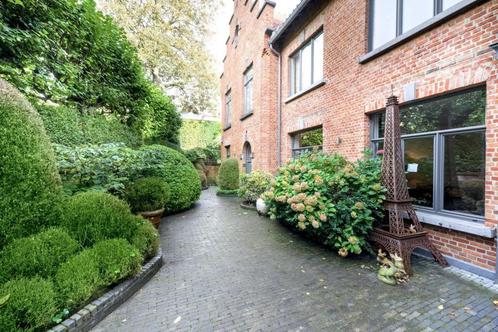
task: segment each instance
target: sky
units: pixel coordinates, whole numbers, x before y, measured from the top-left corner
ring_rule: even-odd
[[[226,52],[226,47],[225,43],[229,33],[229,27],[228,23],[233,12],[233,0],[222,0],[222,5],[216,16],[212,26],[211,36],[208,41],[208,50],[212,53],[215,63],[215,70],[217,75],[221,75],[223,69],[223,65],[222,61]],[[275,8],[276,12],[276,17],[284,21],[301,0],[274,0],[277,4]]]

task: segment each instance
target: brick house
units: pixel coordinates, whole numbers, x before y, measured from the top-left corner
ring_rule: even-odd
[[[274,4],[269,1],[234,0],[235,9],[221,83],[223,103],[223,157],[230,155],[242,160],[242,168],[275,171],[278,165],[311,148],[322,149],[326,152],[338,152],[350,159],[362,157],[365,148],[382,149],[383,110],[387,97],[393,93],[401,98],[402,134],[408,183],[419,217],[431,234],[432,239],[451,264],[497,281],[496,227],[498,220],[498,61],[496,46],[498,39],[498,1],[454,0],[303,0],[283,23],[279,24],[272,17]],[[248,103],[244,75],[249,63],[253,63],[254,87],[250,102],[252,115],[244,119],[244,107]],[[257,14],[250,8],[262,2]],[[237,37],[237,22],[243,23]],[[230,42],[238,37],[237,48]],[[254,148],[247,154],[247,144]],[[227,122],[227,113],[231,113],[231,121]]]

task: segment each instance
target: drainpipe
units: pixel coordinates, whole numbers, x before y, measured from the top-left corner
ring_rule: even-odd
[[[281,53],[274,49],[273,44],[269,43],[270,48],[273,53],[278,57],[278,71],[277,78],[278,82],[277,97],[277,162],[279,168],[282,164],[281,145],[282,119],[281,100],[281,72],[282,62]]]

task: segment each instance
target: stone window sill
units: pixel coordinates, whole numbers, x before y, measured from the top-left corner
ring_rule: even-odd
[[[431,29],[443,23],[467,10],[468,10],[489,0],[465,0],[442,12],[423,23],[379,47],[358,58],[358,62],[361,64],[367,63],[367,62],[384,54],[419,35],[426,31]]]
[[[287,98],[284,102],[286,104],[301,97],[306,94],[324,85],[325,85],[326,81],[324,80],[322,80],[317,83],[314,84],[306,89]]]
[[[419,220],[423,223],[441,227],[448,229],[470,234],[476,235],[488,238],[494,238],[496,235],[496,228],[487,227],[482,223],[466,220],[460,218],[445,216],[424,211],[420,210],[416,210]]]
[[[242,121],[249,117],[253,115],[255,113],[252,111],[248,113],[241,116],[240,120]]]

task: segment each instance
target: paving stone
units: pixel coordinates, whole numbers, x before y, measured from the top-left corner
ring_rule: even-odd
[[[428,260],[413,257],[414,277],[405,285],[394,287],[377,281],[375,257],[365,256],[342,259],[334,252],[304,239],[278,223],[259,216],[254,212],[243,213],[236,198],[216,197],[212,188],[203,192],[200,202],[191,210],[164,218],[161,225],[161,239],[165,265],[149,283],[94,328],[94,332],[113,331],[376,331],[492,331],[497,329],[497,312],[492,301],[497,296],[493,292],[464,279]],[[472,313],[465,312],[471,307]]]

